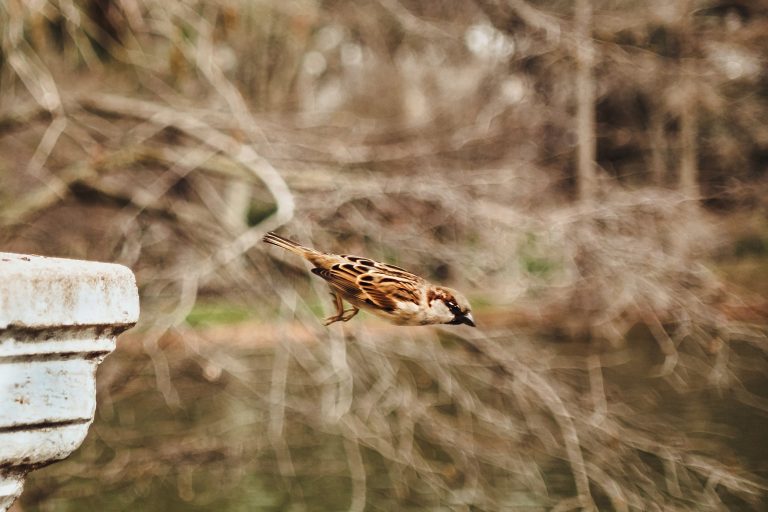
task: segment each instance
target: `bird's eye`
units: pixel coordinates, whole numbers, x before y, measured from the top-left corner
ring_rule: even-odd
[[[460,315],[462,314],[461,310],[455,302],[451,301],[446,301],[446,305],[451,313],[455,315]]]

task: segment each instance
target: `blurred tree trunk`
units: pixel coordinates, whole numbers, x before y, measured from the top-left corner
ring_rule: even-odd
[[[661,104],[652,104],[649,119],[650,164],[651,178],[653,185],[658,186],[663,186],[665,182],[667,174],[667,164],[666,160],[667,148],[667,143],[665,130],[666,120],[666,112]]]
[[[682,102],[680,106],[679,121],[679,134],[680,156],[678,181],[677,186],[680,193],[686,198],[682,206],[684,211],[692,215],[696,215],[699,205],[700,193],[698,181],[697,154],[697,124],[695,89],[690,72],[690,64],[684,59],[680,69],[683,76],[681,80],[682,96]],[[690,245],[687,237],[678,237],[672,240],[671,249],[673,254],[680,258],[687,258],[691,255],[689,249]]]
[[[678,188],[685,196],[696,199],[700,198],[698,178],[697,156],[698,156],[696,135],[698,126],[695,103],[695,94],[693,85],[689,83],[692,79],[688,76],[683,79],[684,96],[680,114],[680,132],[679,136],[681,149]],[[684,66],[682,73],[687,74],[685,69],[689,66]]]
[[[592,39],[592,0],[575,0],[575,28],[577,39],[576,61],[577,65],[576,83],[577,105],[576,121],[577,137],[577,176],[578,198],[582,200],[590,200],[594,198],[597,190],[597,183],[595,165],[596,146],[595,127],[595,83],[593,74],[594,68],[594,45]]]
[[[697,118],[697,88],[695,82],[696,64],[691,21],[693,6],[693,0],[686,0],[680,3],[679,34],[680,46],[679,81],[681,93],[681,99],[679,107],[679,129],[680,163],[678,179],[678,190],[687,197],[697,199],[701,197],[699,190],[697,160],[698,155],[697,140],[698,123]]]

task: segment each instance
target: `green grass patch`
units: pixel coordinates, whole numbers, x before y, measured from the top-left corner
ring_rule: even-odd
[[[277,211],[277,205],[274,203],[269,203],[253,202],[250,206],[247,215],[247,225],[250,227],[257,225]]]
[[[557,271],[561,269],[561,264],[548,252],[552,250],[545,243],[541,242],[535,233],[525,233],[525,239],[520,245],[518,256],[520,264],[525,273],[535,278],[547,281],[553,278]]]
[[[199,302],[194,307],[187,317],[186,322],[193,327],[202,327],[214,325],[230,324],[234,324],[255,318],[256,316],[253,310],[244,306],[223,302]]]

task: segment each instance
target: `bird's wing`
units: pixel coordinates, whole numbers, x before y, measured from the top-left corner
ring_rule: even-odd
[[[330,286],[343,295],[357,298],[361,295],[361,291],[354,281],[348,279],[346,275],[335,270],[331,269],[317,267],[312,269],[312,272],[327,281]]]
[[[420,288],[424,282],[423,279],[398,267],[381,263],[365,258],[355,256],[341,255],[336,262],[324,268],[315,268],[311,271],[326,280],[332,288],[336,290],[349,299],[387,311],[394,311],[398,302],[409,301],[416,304],[420,304]]]
[[[420,295],[419,284],[413,281],[394,277],[375,272],[370,272],[359,277],[358,282],[361,288],[370,299],[372,301],[381,308],[392,312],[398,302],[411,302],[417,305],[420,303]]]

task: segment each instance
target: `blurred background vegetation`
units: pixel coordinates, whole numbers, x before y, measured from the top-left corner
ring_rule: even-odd
[[[433,0],[5,0],[0,6],[0,246],[1,250],[120,262],[135,270],[142,299],[142,319],[100,369],[98,416],[83,447],[67,462],[34,472],[15,510],[765,510],[768,475],[766,334],[768,275],[768,2],[761,0]],[[469,294],[480,328],[393,328],[367,315],[324,329],[317,320],[330,308],[326,290],[297,260],[259,244],[264,231],[276,230],[324,250],[363,254],[398,264]]]

